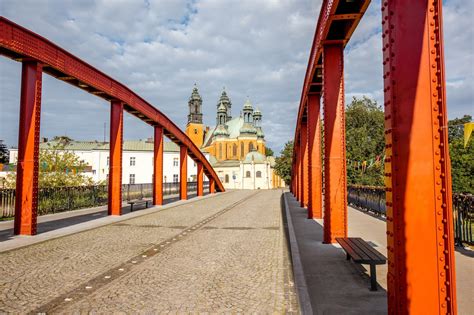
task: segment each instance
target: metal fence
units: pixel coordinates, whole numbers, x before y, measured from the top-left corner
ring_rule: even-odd
[[[474,245],[474,195],[457,194],[453,194],[453,212],[455,239],[456,244],[460,245],[463,243]],[[348,203],[358,208],[372,212],[378,215],[385,216],[386,212],[385,191],[384,187],[356,186],[348,186]]]
[[[40,188],[38,192],[38,214],[41,215],[72,210],[106,205],[108,200],[108,185],[96,185],[94,186],[64,187],[46,188]],[[122,186],[122,200],[146,199],[153,197],[152,184],[126,184]],[[2,189],[0,191],[0,218],[13,217],[15,210],[15,189]],[[163,192],[164,196],[174,195],[179,193],[179,181],[172,183],[163,183]],[[192,193],[197,191],[197,182],[188,182],[188,193]],[[204,188],[209,187],[209,183],[205,181]]]

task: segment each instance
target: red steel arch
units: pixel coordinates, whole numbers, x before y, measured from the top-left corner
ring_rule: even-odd
[[[121,179],[123,123],[123,110],[127,111],[146,123],[154,127],[155,144],[154,157],[154,177],[153,200],[155,205],[162,205],[163,141],[163,136],[166,136],[179,145],[181,159],[180,172],[182,176],[187,174],[186,156],[190,156],[196,163],[198,168],[198,196],[203,196],[203,175],[206,174],[210,182],[210,192],[218,191],[223,192],[224,187],[210,164],[199,149],[173,122],[160,111],[124,85],[48,40],[21,26],[3,17],[0,17],[0,54],[23,63],[20,108],[19,152],[18,156],[16,210],[15,215],[15,234],[35,235],[36,231],[38,176],[38,166],[42,73],[44,72],[58,79],[73,85],[87,92],[111,102],[109,196],[109,215],[121,215]],[[180,192],[180,199],[187,199],[187,189],[186,180],[181,179]]]
[[[388,309],[390,314],[457,314],[456,298],[450,162],[448,148],[442,25],[442,0],[382,0],[382,33],[385,124],[385,177],[387,214],[388,292]],[[291,190],[303,207],[307,205],[309,217],[322,218],[322,188],[320,184],[321,154],[319,150],[324,139],[324,242],[328,243],[347,235],[347,217],[344,102],[343,51],[371,0],[323,0],[304,81],[295,132]],[[324,115],[323,137],[318,134],[321,95]]]

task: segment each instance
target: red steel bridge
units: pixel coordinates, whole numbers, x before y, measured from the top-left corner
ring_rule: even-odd
[[[456,297],[450,163],[448,145],[442,22],[442,4],[440,0],[382,0],[383,73],[385,118],[385,177],[387,216],[388,288],[388,308],[390,314],[456,314]],[[333,243],[336,237],[347,237],[347,204],[344,103],[344,49],[369,4],[370,0],[323,0],[304,81],[294,139],[291,191],[307,210],[309,218],[322,218],[324,208],[324,242]]]
[[[180,146],[180,199],[187,199],[187,155],[197,163],[197,196],[203,196],[203,180],[204,174],[209,178],[209,192],[224,191],[224,187],[209,163],[201,152],[186,135],[172,121],[156,108],[124,85],[46,39],[0,16],[0,54],[22,63],[20,111],[15,218],[14,227],[14,234],[29,235],[36,235],[39,158],[39,143],[41,115],[42,73],[45,73],[103,99],[110,104],[110,149],[108,211],[108,215],[121,215],[123,116],[125,110],[154,128],[154,164],[153,187],[153,204],[161,205],[163,201],[163,147],[164,135]]]

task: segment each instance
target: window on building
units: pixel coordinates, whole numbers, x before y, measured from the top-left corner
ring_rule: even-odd
[[[135,166],[136,162],[136,158],[134,157],[130,157],[130,166]]]
[[[223,159],[222,154],[223,156],[222,151],[222,143],[220,143],[219,146],[219,159]]]
[[[107,165],[108,167],[110,162],[110,158],[108,155],[107,160]]]
[[[135,174],[130,174],[129,177],[129,183],[131,184],[135,184]]]
[[[174,167],[178,167],[179,165],[179,158],[173,158],[173,165]]]
[[[242,141],[241,146],[241,158],[245,157],[244,156],[244,144]]]
[[[233,157],[237,157],[237,146],[235,143],[233,146],[233,151],[232,154],[233,152]]]
[[[249,178],[251,177],[251,172],[250,171],[246,171],[246,177]]]
[[[198,130],[196,129],[194,129],[194,134],[198,134]]]
[[[176,183],[179,181],[178,176],[178,174],[173,174],[173,182]]]
[[[256,177],[259,178],[263,177],[262,176],[262,175],[261,171],[257,171],[256,173]]]
[[[225,183],[229,183],[229,176],[227,173],[225,176]]]
[[[252,152],[254,148],[254,146],[252,142],[250,142],[249,145],[249,152]]]

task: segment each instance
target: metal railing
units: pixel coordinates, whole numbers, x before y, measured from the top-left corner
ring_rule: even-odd
[[[464,243],[474,245],[474,196],[465,194],[453,194],[453,213],[454,227],[455,241],[457,245],[461,245]],[[351,186],[347,187],[348,193],[348,203],[358,208],[372,212],[378,215],[385,216],[386,212],[385,191],[384,187],[356,186]]]
[[[108,185],[95,185],[93,186],[63,187],[45,188],[40,188],[38,192],[38,214],[41,215],[60,212],[106,205],[108,200]],[[137,199],[152,198],[153,192],[152,193],[153,184],[126,184],[122,185],[122,200],[127,201]],[[14,217],[15,207],[15,189],[6,189],[0,188],[0,218]],[[163,195],[166,196],[174,195],[179,193],[179,182],[163,183]],[[197,188],[197,182],[188,182],[188,193],[196,192]],[[209,183],[205,181],[204,188],[209,187]]]

